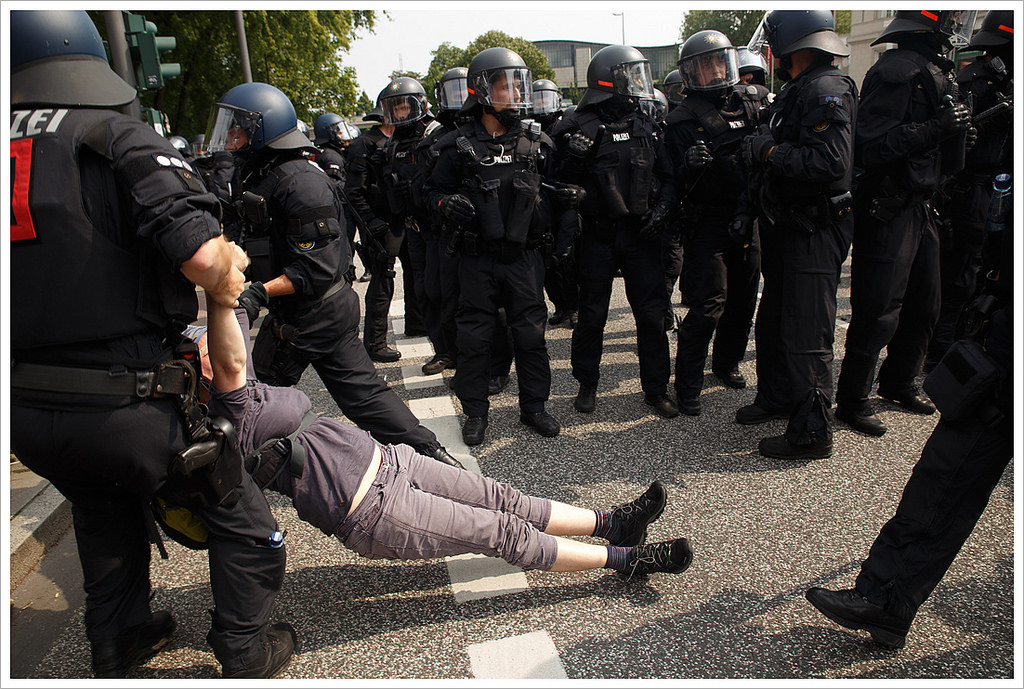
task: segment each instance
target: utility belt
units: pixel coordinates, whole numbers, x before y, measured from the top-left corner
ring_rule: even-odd
[[[491,256],[497,258],[503,262],[511,262],[520,257],[523,251],[538,249],[544,244],[542,238],[528,237],[525,242],[521,245],[504,240],[484,239],[479,233],[471,231],[463,231],[458,234],[458,252],[466,256]]]
[[[773,223],[793,226],[811,235],[823,224],[830,224],[846,217],[853,212],[853,194],[849,190],[830,196],[822,195],[816,203],[773,204],[769,203],[765,204],[766,213]]]
[[[157,398],[187,394],[195,388],[195,370],[189,362],[183,359],[164,362],[149,370],[130,370],[123,366],[117,366],[106,369],[82,368],[18,362],[13,362],[11,370],[11,387],[42,392],[92,395],[141,399]]]

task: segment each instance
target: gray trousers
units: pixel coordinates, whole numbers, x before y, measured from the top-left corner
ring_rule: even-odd
[[[514,565],[530,569],[550,570],[556,560],[557,544],[553,536],[543,533],[550,519],[551,501],[526,495],[508,485],[475,473],[455,468],[418,454],[407,445],[381,446],[382,466],[370,489],[358,506],[341,524],[336,534],[346,547],[368,558],[424,559],[474,553],[501,558]]]

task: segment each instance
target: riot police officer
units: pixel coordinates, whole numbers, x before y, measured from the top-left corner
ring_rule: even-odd
[[[758,52],[752,50],[748,47],[742,46],[737,48],[737,60],[739,77],[739,81],[746,84],[753,84],[767,87],[767,78],[768,66],[764,57]]]
[[[956,323],[961,310],[973,294],[980,272],[983,281],[985,272],[982,268],[982,249],[987,213],[995,177],[999,174],[1012,172],[1014,151],[1012,117],[1013,69],[1013,12],[1009,10],[989,10],[967,49],[984,52],[958,72],[956,77],[961,99],[972,109],[972,124],[977,128],[977,143],[968,151],[964,169],[944,183],[939,198],[938,210],[942,219],[940,226],[940,316],[926,355],[924,370],[929,371],[942,357],[952,343]]]
[[[852,79],[832,65],[834,57],[848,55],[848,46],[834,33],[834,18],[828,10],[775,10],[766,15],[763,24],[775,63],[775,74],[787,83],[769,107],[768,121],[759,134],[744,138],[744,158],[751,170],[761,216],[759,222],[762,256],[763,291],[755,322],[756,362],[758,392],[753,404],[738,409],[736,419],[741,424],[759,424],[774,418],[789,418],[786,434],[762,439],[758,445],[761,455],[784,459],[828,458],[832,450],[831,412],[833,347],[838,283],[853,232],[850,208],[857,89]]]
[[[12,184],[11,267],[11,447],[23,464],[47,479],[70,501],[86,599],[84,620],[96,677],[120,677],[168,643],[176,625],[168,611],[150,611],[148,504],[155,496],[192,508],[209,528],[209,567],[214,606],[208,639],[226,677],[272,677],[290,660],[296,633],[287,623],[268,624],[285,571],[285,549],[266,546],[278,528],[262,493],[244,471],[233,477],[217,470],[226,491],[212,498],[201,469],[190,480],[169,470],[172,460],[197,438],[212,438],[195,395],[196,372],[186,361],[181,329],[198,315],[195,283],[205,288],[207,299],[232,306],[244,285],[245,254],[223,238],[218,222],[218,205],[190,164],[153,129],[114,110],[133,101],[137,93],[109,68],[101,37],[85,11],[11,11]],[[216,437],[228,445],[231,431],[220,428]],[[217,466],[229,468],[231,456],[220,454]]]
[[[561,116],[564,110],[561,103],[561,94],[556,83],[548,79],[539,79],[534,81],[532,85],[533,101],[530,111],[531,118],[540,123],[542,129],[546,134]]]
[[[936,223],[930,201],[944,177],[962,170],[971,112],[964,104],[952,100],[954,64],[944,56],[951,35],[959,29],[960,11],[901,10],[873,43],[894,42],[900,47],[884,52],[864,77],[856,139],[856,161],[863,172],[858,179],[851,291],[852,316],[846,339],[845,356],[837,384],[837,417],[859,431],[879,437],[887,430],[867,400],[876,377],[875,368],[882,347],[888,352],[877,374],[879,396],[912,413],[931,414],[936,408],[920,394],[915,378],[921,373],[925,352],[939,313],[939,243]]]
[[[248,224],[246,248],[252,260],[252,283],[238,298],[253,323],[264,306],[269,309],[254,343],[253,358],[258,378],[269,384],[285,386],[296,384],[310,363],[345,416],[383,443],[405,443],[445,463],[457,464],[428,429],[424,427],[379,376],[358,338],[359,300],[351,285],[353,272],[343,226],[341,205],[329,177],[306,156],[311,152],[308,140],[297,128],[294,109],[284,92],[267,84],[256,82],[235,86],[216,104],[206,142],[212,151],[227,146],[239,156],[242,187],[245,191],[240,200]]]
[[[541,250],[545,235],[551,235],[551,210],[541,185],[548,175],[550,139],[538,130],[522,128],[521,114],[531,106],[532,74],[520,56],[511,50],[498,47],[483,50],[470,63],[467,74],[469,94],[462,111],[473,117],[437,142],[438,156],[426,186],[427,202],[460,229],[459,252],[460,299],[457,315],[458,361],[454,388],[468,418],[461,431],[467,445],[481,444],[487,424],[489,364],[498,308],[504,305],[515,345],[521,421],[547,438],[559,434],[561,425],[544,408],[550,389],[551,370],[544,338],[546,310],[543,294],[544,265]]]
[[[344,193],[345,175],[345,158],[348,146],[359,133],[337,113],[325,113],[317,118],[314,123],[314,143],[318,150],[314,160],[335,183],[340,192]],[[355,249],[356,229],[357,225],[351,214],[351,205],[343,204],[345,216],[345,225],[350,247]],[[361,254],[359,259],[366,265],[367,261]]]
[[[693,416],[701,412],[700,396],[709,342],[715,336],[711,371],[729,387],[739,389],[747,385],[737,366],[745,354],[756,303],[760,264],[760,245],[754,215],[747,198],[747,177],[740,150],[742,138],[756,130],[768,105],[768,90],[763,86],[739,84],[737,52],[723,33],[707,29],[691,35],[682,46],[678,64],[683,79],[685,99],[671,112],[665,140],[675,167],[688,225],[683,237],[687,266],[684,289],[692,303],[678,330],[675,385],[680,411]]]
[[[664,93],[670,105],[670,110],[682,102],[683,94],[683,84],[681,75],[678,69],[674,69],[667,74],[664,79],[662,84]]]
[[[595,53],[588,67],[587,88],[573,115],[565,116],[551,132],[559,153],[558,179],[584,187],[586,195],[580,209],[583,228],[575,246],[580,304],[571,350],[572,373],[580,385],[573,407],[585,414],[595,410],[604,332],[615,273],[621,268],[627,296],[636,322],[640,375],[645,401],[666,419],[679,415],[675,402],[666,395],[670,373],[669,350],[664,318],[669,306],[663,276],[661,230],[676,197],[670,158],[657,134],[657,124],[639,108],[639,99],[654,97],[649,63],[637,48],[614,44]]]
[[[677,283],[682,297],[681,303],[688,304],[686,297],[682,296],[684,259],[682,243],[683,225],[685,221],[677,204],[669,216],[667,223],[668,230],[663,237],[663,260],[666,289],[670,301],[667,316],[666,330],[671,330],[677,325],[671,302]],[[683,101],[683,86],[682,79],[678,68],[668,72],[663,81],[663,90],[668,103],[669,113]]]

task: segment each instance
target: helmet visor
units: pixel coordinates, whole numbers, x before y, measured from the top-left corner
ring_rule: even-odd
[[[976,10],[967,11],[962,10],[958,11],[949,11],[948,16],[944,18],[943,26],[939,30],[945,34],[949,34],[949,42],[952,47],[960,49],[967,47],[969,45],[977,14]]]
[[[504,110],[514,108],[526,111],[533,106],[532,88],[532,74],[530,68],[506,68],[494,70],[481,74],[482,87],[486,93],[477,93],[477,98],[497,110]]]
[[[465,101],[467,96],[467,80],[464,76],[452,79],[448,79],[440,83],[436,94],[438,107],[442,110],[460,110]]]
[[[555,113],[560,109],[561,97],[559,93],[554,91],[545,90],[543,91],[535,91],[533,94],[533,113],[539,115],[545,115]]]
[[[425,95],[420,94],[409,94],[384,98],[381,102],[381,109],[383,113],[383,123],[389,125],[400,125],[414,122],[423,118],[427,112]]]
[[[626,63],[617,65],[610,70],[613,81],[613,91],[618,94],[640,98],[654,99],[654,93],[653,80],[649,62],[645,61]]]
[[[248,146],[262,126],[262,113],[247,111],[238,107],[217,103],[211,115],[204,141],[207,152],[212,153],[224,150],[233,151],[241,150]]]
[[[352,138],[349,126],[345,121],[340,120],[331,124],[326,127],[326,132],[328,139],[340,143],[351,140]]]
[[[682,101],[682,95],[683,85],[681,81],[679,82],[674,82],[664,85],[664,92],[668,101],[674,105],[679,105]]]
[[[685,58],[679,65],[680,73],[687,88],[695,90],[716,90],[736,84],[739,80],[739,76],[737,60],[737,50],[733,47],[726,47],[721,49],[695,55]]]

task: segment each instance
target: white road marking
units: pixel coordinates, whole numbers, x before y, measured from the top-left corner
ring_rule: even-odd
[[[546,632],[537,631],[525,635],[495,640],[472,645],[467,648],[470,657],[471,667],[476,679],[568,679],[564,668],[558,656],[558,652],[551,638]]]

